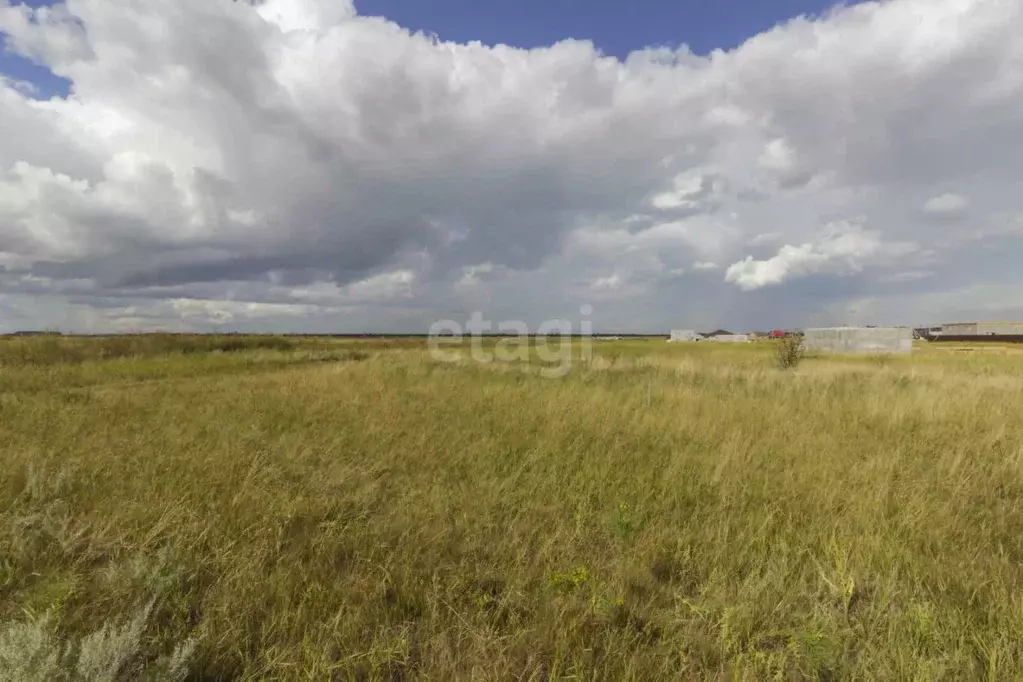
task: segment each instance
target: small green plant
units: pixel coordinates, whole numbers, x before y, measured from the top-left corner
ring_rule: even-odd
[[[590,578],[589,573],[586,567],[577,567],[570,572],[566,572],[554,574],[549,580],[550,586],[557,591],[563,593],[570,593],[589,582]]]
[[[625,540],[632,536],[636,529],[637,524],[629,504],[623,502],[618,505],[617,512],[615,519],[615,534],[621,539]]]
[[[780,339],[776,348],[776,361],[779,369],[786,370],[794,368],[799,365],[805,355],[805,347],[803,337],[796,335],[789,335]]]

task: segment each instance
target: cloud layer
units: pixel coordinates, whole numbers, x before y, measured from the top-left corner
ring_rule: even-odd
[[[38,100],[26,85],[0,79],[0,326],[96,331],[162,328],[327,331],[424,331],[431,322],[481,309],[493,320],[577,317],[579,306],[592,303],[597,327],[647,331],[707,324],[743,327],[850,322],[919,322],[996,313],[978,291],[1011,291],[1022,284],[1023,202],[1017,180],[1023,176],[1023,10],[1017,0],[895,0],[836,9],[822,17],[794,19],[729,51],[699,57],[686,50],[639,50],[623,61],[603,56],[588,42],[569,41],[534,50],[439,42],[335,0],[269,0],[254,7],[243,2],[74,0],[38,10],[0,0],[0,26],[11,48],[72,82],[70,97]],[[1002,294],[1001,313],[1016,304]]]

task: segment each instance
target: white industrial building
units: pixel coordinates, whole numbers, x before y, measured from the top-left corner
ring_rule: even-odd
[[[834,327],[832,328],[817,328],[805,330],[804,343],[805,350],[853,354],[911,354],[913,345],[913,330],[908,328],[894,327]]]
[[[699,336],[694,330],[671,330],[670,335],[669,342],[686,342],[698,340]]]

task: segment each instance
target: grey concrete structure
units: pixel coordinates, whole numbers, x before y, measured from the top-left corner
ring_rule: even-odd
[[[698,339],[698,334],[692,330],[671,330],[669,341],[674,342],[683,342],[694,341]]]
[[[727,343],[749,343],[749,336],[745,334],[729,334],[727,335],[721,335],[711,336],[706,339],[708,341]]]
[[[833,328],[818,328],[805,330],[804,345],[807,350],[840,353],[867,354],[871,353],[896,354],[908,354],[912,353],[913,335],[912,329],[895,327],[837,327]]]

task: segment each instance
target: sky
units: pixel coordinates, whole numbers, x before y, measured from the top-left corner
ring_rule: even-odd
[[[817,16],[833,8],[837,3],[826,0],[647,0],[631,3],[608,0],[519,0],[515,2],[468,0],[363,0],[357,4],[360,13],[386,17],[409,29],[435,35],[442,40],[464,43],[476,41],[489,45],[504,44],[522,48],[542,48],[566,39],[590,40],[601,53],[623,59],[632,51],[653,47],[677,48],[685,44],[696,54],[706,55],[717,49],[733,49],[752,36],[770,29],[780,22],[802,15]]]
[[[742,330],[841,324],[933,324],[954,320],[1023,318],[1023,45],[1023,6],[1016,0],[891,0],[830,7],[812,0],[612,3],[600,1],[485,3],[462,0],[266,0],[262,2],[83,0],[25,5],[0,1],[0,332],[35,329],[87,332],[133,331],[424,332],[442,319],[463,323],[476,313],[495,325],[520,321],[533,329],[555,318],[609,332],[663,332],[675,328]]]

